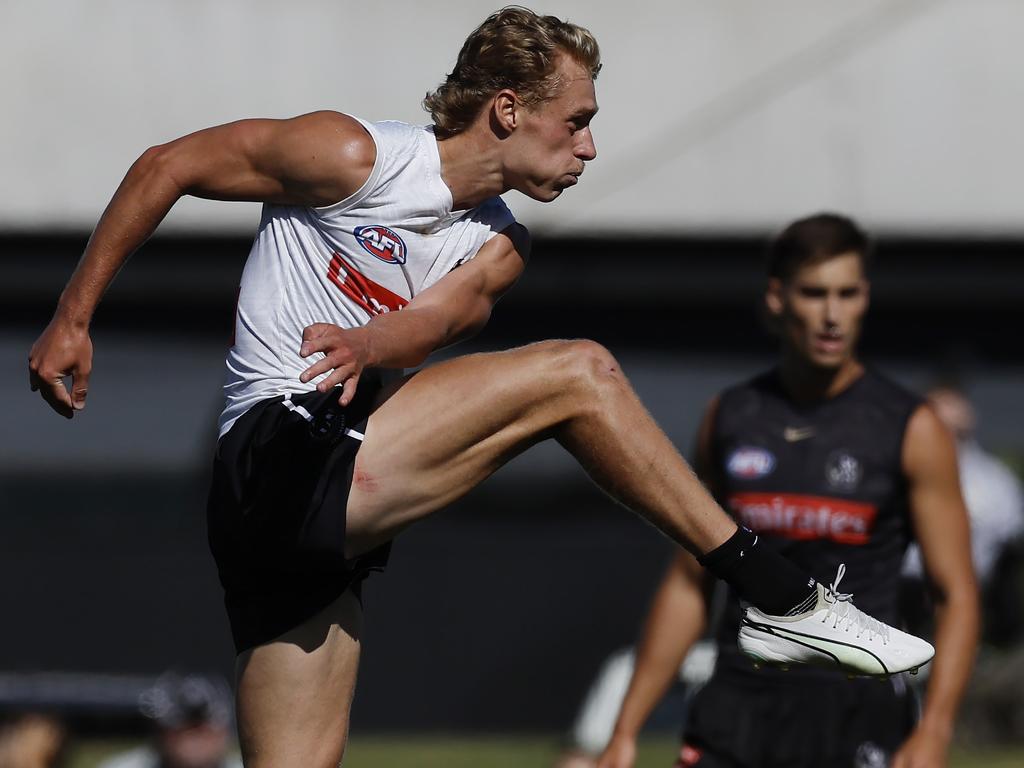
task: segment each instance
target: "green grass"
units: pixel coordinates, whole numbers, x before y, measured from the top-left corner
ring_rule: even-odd
[[[559,752],[558,741],[556,737],[531,735],[520,737],[507,735],[463,737],[451,736],[360,736],[356,733],[351,740],[344,764],[345,768],[396,768],[403,765],[412,768],[551,768]],[[966,751],[960,748],[953,753],[949,768],[1021,768],[1024,764],[1024,743],[1017,748]],[[650,738],[642,741],[636,768],[670,768],[679,746],[673,738]],[[132,745],[122,742],[81,742],[72,753],[68,768],[94,768],[102,758]]]

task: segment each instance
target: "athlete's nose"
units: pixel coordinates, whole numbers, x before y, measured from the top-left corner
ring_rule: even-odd
[[[575,155],[582,160],[587,161],[595,159],[597,155],[596,146],[589,126],[578,133],[578,141],[575,152]]]
[[[827,325],[836,327],[839,323],[840,313],[840,306],[841,302],[838,296],[829,295],[825,301],[825,320]]]

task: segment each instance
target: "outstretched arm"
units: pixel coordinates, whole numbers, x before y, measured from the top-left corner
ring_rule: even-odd
[[[341,405],[347,405],[354,395],[362,369],[369,367],[401,368],[418,366],[434,351],[475,334],[485,325],[498,298],[513,285],[523,270],[529,247],[529,239],[525,228],[514,223],[485,244],[473,259],[453,270],[435,284],[414,298],[403,310],[376,315],[365,327],[346,329],[327,323],[317,323],[305,328],[300,353],[304,358],[319,352],[324,355],[299,377],[304,382],[330,372],[316,387],[323,392],[337,385],[342,384]]]
[[[979,630],[979,611],[977,587],[971,561],[968,517],[961,494],[954,441],[928,406],[921,406],[912,417],[904,441],[903,462],[910,486],[911,513],[927,576],[936,596],[936,649],[921,719],[909,739],[894,757],[893,768],[931,768],[945,765],[957,708],[971,673]]]
[[[149,237],[179,198],[188,195],[219,200],[256,201],[315,206],[335,203],[354,193],[368,177],[376,157],[372,139],[355,119],[338,113],[319,112],[287,120],[246,120],[203,130],[146,151],[129,170],[103,214],[72,277],[63,292],[52,320],[30,352],[30,383],[57,412],[69,418],[85,405],[92,355],[88,329],[95,310],[111,281],[133,252]],[[73,378],[70,394],[63,381],[69,375]]]

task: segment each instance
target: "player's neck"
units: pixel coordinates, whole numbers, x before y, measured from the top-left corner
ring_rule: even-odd
[[[796,354],[784,352],[779,371],[783,387],[792,399],[798,402],[812,402],[834,398],[854,384],[864,374],[864,365],[855,358],[850,358],[836,368],[823,368],[815,366]]]
[[[441,164],[441,177],[450,190],[453,200],[453,210],[463,210],[475,207],[488,199],[504,192],[502,167],[497,149],[478,135],[476,131],[470,129],[464,132],[437,142]]]

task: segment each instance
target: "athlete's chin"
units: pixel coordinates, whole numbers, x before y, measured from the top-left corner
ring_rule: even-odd
[[[816,354],[809,357],[808,361],[812,367],[825,371],[835,371],[843,367],[847,360],[847,356],[835,355],[828,355]]]
[[[805,345],[803,350],[805,357],[813,367],[828,370],[839,369],[851,359],[851,347],[844,343],[829,342],[825,343],[816,339]]]
[[[564,189],[560,188],[547,189],[540,188],[525,192],[526,194],[533,199],[543,203],[551,202],[560,197]]]
[[[537,180],[520,187],[520,191],[533,199],[543,203],[550,202],[560,197],[565,190],[575,185],[578,180],[576,176],[570,174],[555,179]]]

